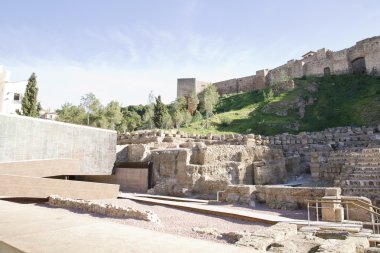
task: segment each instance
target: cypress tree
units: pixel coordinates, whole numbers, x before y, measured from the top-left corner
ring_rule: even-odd
[[[34,117],[39,117],[39,112],[41,108],[41,105],[37,101],[38,89],[37,85],[36,76],[33,72],[28,81],[28,82],[24,96],[22,99],[22,115]]]
[[[167,112],[167,110],[166,106],[162,103],[161,99],[161,95],[156,98],[156,102],[154,105],[154,112],[153,119],[154,125],[158,128],[162,128],[163,126],[163,122],[164,116]]]

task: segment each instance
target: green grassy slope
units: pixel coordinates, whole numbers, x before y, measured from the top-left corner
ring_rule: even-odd
[[[222,96],[217,106],[215,115],[207,121],[203,120],[192,123],[189,127],[182,130],[192,133],[252,133],[270,135],[286,132],[293,133],[304,131],[316,131],[331,127],[354,125],[358,126],[367,125],[380,125],[380,77],[365,75],[341,75],[339,76],[313,77],[302,79],[295,79],[295,88],[272,98],[268,101],[264,100],[263,91],[258,91]]]

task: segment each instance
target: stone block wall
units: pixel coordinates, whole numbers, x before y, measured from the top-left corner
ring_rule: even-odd
[[[224,81],[213,83],[213,84],[216,88],[219,94],[222,95],[227,94],[238,93],[239,91],[238,92],[237,80],[235,79],[231,79],[229,80]]]
[[[315,200],[324,197],[328,188],[320,187],[300,187],[278,186],[274,186],[269,185],[265,186],[257,186],[257,192],[256,196],[258,201],[269,204],[273,202],[288,203],[296,203],[300,207],[306,207],[307,203],[307,200]]]
[[[197,80],[195,79],[197,78],[180,78],[178,79],[177,80],[177,97],[179,97],[186,96],[186,97],[190,96],[193,92],[198,93],[200,92],[210,84],[210,83]]]
[[[331,190],[335,190],[340,192],[340,188],[309,187],[295,187],[272,185],[229,185],[225,191],[218,192],[218,200],[222,202],[245,204],[250,206],[254,206],[255,202],[264,203],[269,206],[282,208],[280,206],[291,208],[305,208],[307,205],[307,200],[317,200],[327,195],[327,191]]]
[[[260,70],[256,72],[256,75],[246,76],[247,77],[236,78],[218,82],[212,83],[217,89],[220,95],[233,93],[246,92],[261,89],[265,87],[266,81],[266,76],[268,71],[266,69],[264,70]]]

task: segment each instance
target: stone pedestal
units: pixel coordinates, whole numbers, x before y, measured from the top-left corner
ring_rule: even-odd
[[[322,201],[328,201],[328,203],[322,203],[322,220],[325,221],[338,222],[342,222],[344,219],[344,210],[341,204],[340,205],[341,199],[341,189],[339,188],[327,188],[325,192],[325,197],[322,198]]]
[[[336,203],[333,202],[329,203],[322,203],[322,220],[324,221],[339,222],[343,221],[344,218],[343,209],[341,205],[340,203],[339,205],[340,198],[332,197],[327,196],[329,197],[324,197],[323,196],[322,201],[336,201]]]
[[[313,179],[320,179],[320,169],[319,158],[319,154],[315,152],[314,151],[311,155],[310,167],[311,175]]]

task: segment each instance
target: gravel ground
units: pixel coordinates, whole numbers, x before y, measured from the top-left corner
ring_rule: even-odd
[[[239,220],[211,215],[195,213],[174,208],[157,205],[153,205],[141,203],[126,199],[113,199],[111,200],[100,200],[94,201],[100,203],[111,203],[118,206],[131,207],[141,210],[151,210],[157,214],[161,221],[159,224],[140,220],[130,219],[118,219],[98,216],[94,215],[94,216],[114,222],[130,225],[162,232],[202,239],[211,240],[224,243],[229,243],[221,239],[218,239],[211,235],[200,234],[191,230],[195,227],[202,228],[214,228],[220,232],[246,231],[251,232],[269,225],[257,222],[238,221]],[[272,210],[260,205],[255,210],[265,213],[269,213],[275,215],[286,215],[287,217],[300,218],[304,218],[304,212],[298,211],[294,211]],[[244,210],[253,210],[250,208],[226,204],[216,204],[228,208]]]
[[[252,222],[240,221],[233,219],[204,214],[195,213],[174,208],[156,205],[152,205],[141,203],[126,199],[115,199],[113,200],[99,200],[94,202],[103,203],[111,203],[118,206],[131,207],[141,210],[149,210],[155,212],[162,222],[158,224],[141,220],[129,219],[125,219],[103,218],[111,221],[131,225],[162,232],[201,239],[204,239],[228,243],[226,241],[218,239],[211,235],[200,234],[191,230],[195,227],[202,228],[214,228],[221,232],[242,231],[254,231],[268,225],[257,222]]]

